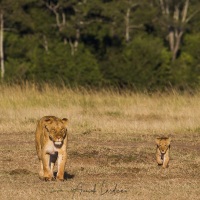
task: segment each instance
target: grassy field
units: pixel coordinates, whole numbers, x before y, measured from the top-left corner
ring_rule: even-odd
[[[200,94],[192,95],[185,94],[181,95],[173,91],[167,95],[158,93],[151,95],[127,92],[120,94],[114,91],[102,91],[98,92],[82,90],[60,89],[45,86],[38,91],[34,85],[28,85],[23,87],[8,87],[0,86],[0,199],[8,200],[29,199],[67,200],[71,199],[100,200],[129,200],[170,199],[191,200],[199,199],[200,193],[200,153]],[[67,117],[69,121],[69,132],[68,161],[66,167],[65,182],[44,182],[38,179],[39,164],[34,143],[34,133],[38,119],[46,115],[54,115],[60,117]],[[157,166],[155,159],[155,140],[157,136],[172,136],[170,165],[168,169],[163,169]]]

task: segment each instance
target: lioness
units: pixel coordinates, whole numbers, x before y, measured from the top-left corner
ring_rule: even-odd
[[[169,160],[169,156],[170,146],[171,138],[165,137],[160,137],[162,138],[157,138],[156,141],[157,146],[156,151],[156,158],[158,165],[162,165],[163,169],[164,168],[168,167]]]
[[[54,116],[46,116],[41,118],[38,122],[35,134],[35,141],[37,154],[40,162],[40,166],[39,177],[43,180],[47,181],[55,179],[54,178],[53,173],[53,169],[56,161],[58,157],[58,170],[56,178],[58,180],[64,180],[64,173],[67,156],[67,124],[68,120],[66,118],[60,119]]]

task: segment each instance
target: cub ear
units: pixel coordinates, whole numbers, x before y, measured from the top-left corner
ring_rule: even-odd
[[[170,136],[167,140],[168,145],[169,145],[171,141],[171,137]]]
[[[68,119],[67,118],[63,118],[62,121],[65,126],[66,128],[68,124]]]
[[[160,139],[161,138],[156,138],[155,141],[157,145],[159,145]]]

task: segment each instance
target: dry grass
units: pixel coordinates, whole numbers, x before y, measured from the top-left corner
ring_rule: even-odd
[[[200,129],[200,95],[180,95],[175,92],[170,94],[156,94],[150,95],[126,92],[122,94],[112,91],[104,91],[98,92],[82,90],[61,89],[53,88],[47,85],[39,90],[33,84],[22,87],[0,87],[0,161],[1,165],[0,172],[0,199],[110,199],[161,199],[164,195],[164,199],[199,199],[200,192],[199,188],[200,180],[199,169],[200,165],[199,150],[200,141],[199,137]],[[41,182],[37,175],[39,166],[34,145],[34,132],[36,125],[36,121],[44,115],[54,115],[60,117],[66,117],[70,120],[69,131],[69,157],[66,169],[66,182]],[[164,170],[156,166],[155,159],[155,149],[154,138],[159,135],[170,135],[173,139],[172,143],[170,168]]]

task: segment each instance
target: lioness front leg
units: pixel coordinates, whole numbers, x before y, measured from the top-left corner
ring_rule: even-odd
[[[54,169],[55,164],[58,156],[58,152],[54,152],[56,153],[50,155],[50,167],[52,175],[54,175],[53,171]],[[53,178],[54,180],[54,177]]]
[[[41,159],[40,162],[40,168],[39,175],[40,179],[43,179],[44,178],[44,174],[43,163]]]
[[[59,180],[63,181],[64,179],[64,173],[67,156],[65,151],[64,153],[62,153],[58,154],[58,170],[56,179]]]
[[[53,176],[52,172],[50,168],[50,155],[46,153],[43,153],[42,158],[43,168],[44,174],[43,176],[45,181],[49,181],[52,180]]]

